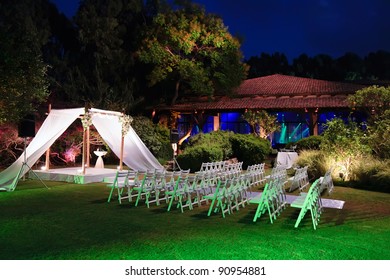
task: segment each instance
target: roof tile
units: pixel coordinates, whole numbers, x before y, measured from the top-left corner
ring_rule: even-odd
[[[205,110],[226,110],[249,109],[283,109],[287,110],[291,109],[314,108],[344,108],[348,107],[347,96],[364,87],[363,85],[328,81],[277,74],[273,75],[245,80],[237,90],[237,97],[218,96],[215,100],[210,102],[200,101],[200,99],[195,99],[190,102],[184,102],[165,108],[180,111]]]

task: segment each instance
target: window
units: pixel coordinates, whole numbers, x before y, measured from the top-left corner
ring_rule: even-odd
[[[277,115],[277,119],[280,125],[280,130],[274,133],[272,141],[272,146],[276,146],[279,144],[286,144],[290,142],[295,142],[305,137],[309,136],[309,129],[306,118],[306,114],[302,113],[292,112],[279,112],[275,115]]]
[[[241,113],[233,112],[231,112],[227,113],[221,113],[220,116],[221,124],[220,122],[221,130],[226,131],[232,131],[236,133],[247,134],[251,133],[250,132],[250,126],[242,117]]]

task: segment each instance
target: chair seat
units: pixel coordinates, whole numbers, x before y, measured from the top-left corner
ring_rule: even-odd
[[[261,201],[261,195],[259,195],[249,200],[249,203],[254,204],[259,204]]]
[[[117,171],[114,181],[111,183],[106,185],[107,187],[111,189],[107,202],[110,202],[111,198],[113,194],[114,189],[117,189],[118,198],[118,202],[121,203],[122,197],[122,193],[124,188],[128,188],[128,171]]]
[[[111,188],[115,187],[113,188],[119,188],[126,187],[128,186],[124,183],[118,183],[117,185],[111,184],[106,185],[107,187]]]
[[[217,197],[223,195],[223,191],[219,190],[217,194],[213,193],[208,195],[203,196],[203,199],[213,199],[215,196],[216,194]]]
[[[306,198],[304,197],[299,197],[293,201],[290,206],[296,208],[302,208],[304,204]]]

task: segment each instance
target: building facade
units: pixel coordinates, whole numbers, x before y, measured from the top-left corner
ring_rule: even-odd
[[[212,101],[194,97],[188,97],[174,105],[160,108],[161,112],[167,111],[179,113],[177,121],[177,127],[182,140],[201,131],[206,133],[215,130],[227,130],[245,134],[251,132],[251,126],[241,117],[246,110],[265,110],[270,114],[276,115],[281,128],[271,136],[273,146],[282,146],[290,142],[294,142],[311,135],[320,135],[323,131],[323,123],[336,117],[340,117],[344,119],[351,118],[358,122],[365,121],[365,116],[361,113],[352,110],[348,102],[348,96],[365,87],[365,85],[328,81],[277,74],[245,80],[237,90],[235,96],[215,96]]]

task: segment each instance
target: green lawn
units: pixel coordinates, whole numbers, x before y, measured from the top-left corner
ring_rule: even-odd
[[[163,259],[176,260],[226,260],[230,259],[247,260],[258,259],[275,260],[356,260],[390,260],[390,194],[380,193],[340,187],[336,187],[331,198],[347,201],[342,210],[325,208],[318,229],[314,231],[308,214],[297,230],[293,226],[300,210],[288,207],[274,223],[270,224],[268,217],[264,216],[254,224],[252,220],[256,206],[252,205],[223,219],[219,213],[207,218],[207,206],[182,213],[176,209],[170,212],[166,212],[166,205],[153,206],[149,209],[143,204],[137,207],[128,203],[119,205],[115,200],[107,204],[108,189],[102,184],[79,185],[56,182],[47,182],[51,189],[45,189],[39,181],[20,182],[14,193],[0,193],[0,259],[57,259],[97,259],[108,260],[135,259],[156,260]]]

